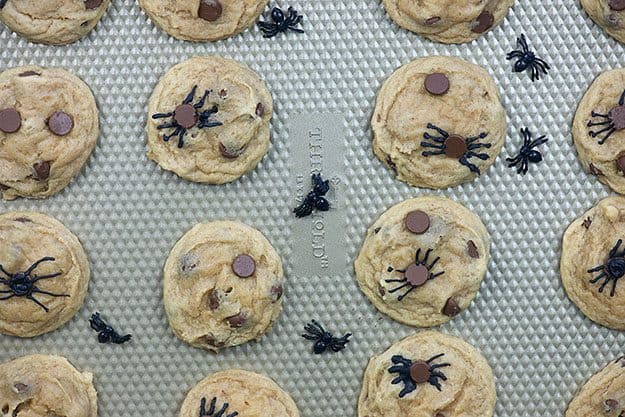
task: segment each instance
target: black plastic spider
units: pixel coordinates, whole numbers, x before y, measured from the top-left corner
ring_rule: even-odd
[[[349,337],[353,335],[350,333],[345,334],[342,338],[335,338],[331,333],[326,331],[317,321],[313,320],[311,322],[305,325],[304,330],[309,333],[301,336],[308,340],[314,340],[315,342],[313,349],[315,354],[320,354],[326,351],[328,348],[335,352],[338,352],[344,349],[349,341]]]
[[[2,9],[6,4],[8,0],[0,0],[0,9]]]
[[[391,267],[388,268],[388,272],[396,271],[404,274],[402,279],[388,279],[384,282],[391,283],[402,283],[404,284],[388,291],[389,293],[393,293],[406,287],[410,288],[401,295],[397,297],[398,301],[402,301],[405,297],[415,289],[423,285],[429,280],[432,280],[446,272],[442,271],[434,274],[431,271],[440,258],[439,256],[427,266],[427,261],[432,250],[433,249],[428,249],[426,252],[423,260],[419,260],[421,248],[416,250],[415,258],[415,262],[409,266],[404,270],[395,269]]]
[[[451,135],[446,132],[432,123],[428,123],[427,128],[432,129],[439,133],[442,136],[433,136],[426,132],[423,134],[424,139],[435,142],[422,141],[420,146],[438,149],[435,151],[425,151],[421,153],[425,157],[436,155],[444,155],[451,158],[458,158],[459,163],[469,168],[470,171],[480,175],[480,171],[478,167],[467,160],[473,157],[483,160],[489,159],[489,155],[485,153],[476,153],[475,150],[481,148],[490,148],[492,144],[476,142],[487,137],[488,133],[482,133],[474,137],[465,138],[462,136],[453,134]]]
[[[529,68],[531,69],[531,78],[532,82],[540,79],[541,73],[546,74],[551,67],[543,60],[535,56],[534,52],[530,51],[524,33],[521,36],[517,38],[517,44],[520,50],[514,50],[507,54],[507,60],[518,58],[514,65],[513,72],[522,72]]]
[[[152,119],[159,119],[171,117],[171,122],[165,122],[158,126],[157,129],[174,129],[173,133],[161,136],[166,143],[173,137],[178,137],[178,148],[184,147],[184,137],[189,129],[196,127],[200,129],[221,126],[222,122],[213,121],[209,120],[213,114],[218,113],[218,108],[215,104],[211,109],[201,111],[210,93],[207,89],[200,100],[194,104],[191,104],[195,97],[197,89],[197,84],[182,102],[173,112],[165,113],[157,113],[152,115]]]
[[[587,123],[587,127],[606,126],[598,131],[589,131],[589,135],[594,138],[603,133],[607,132],[603,138],[597,144],[602,145],[615,131],[625,129],[625,90],[619,99],[618,106],[613,107],[607,114],[601,114],[594,111],[590,112],[592,117],[599,117],[604,120],[595,123],[591,120]]]
[[[0,271],[9,279],[0,278],[0,284],[7,286],[10,290],[0,290],[0,294],[11,294],[0,298],[0,301],[9,299],[15,297],[24,297],[32,301],[48,312],[50,310],[32,295],[37,293],[57,297],[71,297],[66,294],[57,294],[42,290],[33,284],[41,280],[54,278],[63,274],[60,272],[41,276],[31,275],[40,263],[56,261],[54,257],[44,257],[34,263],[25,271],[12,274],[8,272],[0,264]]]
[[[228,403],[224,403],[221,409],[217,410],[216,406],[217,398],[213,397],[208,410],[206,410],[206,398],[202,398],[200,405],[199,417],[236,417],[239,413],[235,411],[229,414],[226,414],[229,405]]]
[[[517,156],[505,159],[509,163],[508,167],[517,167],[517,173],[524,175],[528,172],[529,163],[540,163],[542,160],[542,155],[538,150],[532,149],[547,142],[548,140],[544,135],[532,141],[532,135],[528,128],[522,128],[521,131],[524,141],[524,142]]]
[[[107,343],[122,344],[128,341],[133,337],[129,334],[122,336],[102,319],[99,312],[95,312],[91,317],[89,321],[92,329],[98,332],[98,339],[99,343]]]
[[[279,7],[273,7],[271,14],[272,23],[267,20],[258,22],[258,26],[264,34],[264,38],[270,38],[275,36],[279,33],[291,30],[300,33],[304,33],[304,31],[295,27],[298,24],[303,20],[303,16],[298,14],[298,12],[292,7],[288,8],[287,16]]]
[[[614,297],[617,281],[625,275],[625,250],[619,252],[619,248],[622,243],[620,238],[610,252],[607,261],[603,264],[590,269],[586,272],[591,273],[602,271],[601,273],[591,280],[590,283],[594,284],[603,278],[605,279],[599,288],[599,292],[602,293],[608,283],[612,280],[612,288],[609,296]]]
[[[396,355],[391,358],[393,365],[388,369],[389,373],[398,373],[398,376],[392,380],[392,384],[404,384],[404,388],[400,391],[399,396],[401,398],[410,393],[416,390],[417,385],[427,382],[431,385],[437,388],[438,392],[442,390],[440,380],[446,381],[447,377],[437,369],[450,366],[449,363],[432,364],[432,362],[445,355],[442,353],[432,357],[428,361],[419,360],[413,361],[400,355]]]
[[[297,218],[299,218],[308,216],[312,214],[313,210],[326,211],[330,210],[330,204],[324,196],[327,194],[330,188],[329,181],[322,179],[321,174],[313,174],[311,178],[312,186],[312,190],[307,195],[300,205],[293,210]]]

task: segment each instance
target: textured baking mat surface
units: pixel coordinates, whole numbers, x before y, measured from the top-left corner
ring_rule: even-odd
[[[88,297],[78,316],[60,330],[28,341],[0,335],[0,361],[35,352],[64,355],[80,369],[94,371],[101,417],[175,416],[188,389],[210,372],[241,367],[269,375],[293,396],[304,417],[355,416],[362,374],[369,357],[416,330],[382,317],[358,290],[351,266],[369,224],[388,207],[408,197],[432,193],[397,182],[371,153],[369,121],[378,87],[394,69],[416,57],[436,54],[458,56],[487,68],[498,83],[508,115],[508,136],[504,150],[493,167],[476,181],[441,193],[461,202],[480,215],[492,235],[492,258],[482,288],[470,309],[439,330],[466,338],[483,352],[495,372],[498,394],[497,417],[562,415],[570,398],[592,373],[621,353],[625,334],[594,325],[575,308],[562,290],[558,270],[561,237],[569,222],[610,192],[579,168],[569,128],[578,100],[598,72],[617,67],[625,49],[592,23],[576,1],[519,1],[500,27],[469,45],[451,46],[436,44],[399,28],[388,19],[381,4],[376,0],[304,1],[288,2],[305,15],[305,33],[264,40],[256,27],[221,43],[194,44],[175,40],[153,26],[133,0],[116,0],[92,34],[72,46],[54,47],[31,44],[0,27],[0,68],[29,64],[64,67],[80,75],[93,89],[101,112],[101,135],[95,152],[76,180],[63,192],[45,201],[0,202],[2,210],[34,209],[57,217],[79,236],[88,253],[93,270]],[[196,54],[218,54],[246,62],[266,80],[275,100],[272,149],[254,172],[231,184],[214,187],[190,183],[162,170],[145,158],[145,127],[147,100],[158,78],[172,65]],[[283,260],[288,281],[283,313],[271,332],[259,343],[251,343],[214,355],[183,344],[169,330],[162,303],[161,270],[171,247],[194,223],[221,218],[237,219],[260,229],[276,247]],[[292,224],[291,136],[287,131],[292,116],[304,113],[336,113],[346,119],[344,143],[342,202],[346,248],[344,271],[337,275],[298,274],[291,247]],[[518,150],[521,126],[549,136],[544,161],[523,178],[505,166],[504,158]],[[521,32],[554,69],[544,80],[532,84],[526,74],[513,74],[504,54],[515,47],[515,39]],[[305,321],[315,317],[332,330],[354,332],[353,342],[341,354],[313,356],[310,344],[299,336]],[[135,337],[130,344],[119,346],[99,345],[87,322],[95,309]]]

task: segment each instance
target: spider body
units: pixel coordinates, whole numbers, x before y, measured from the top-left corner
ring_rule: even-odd
[[[608,259],[604,264],[591,268],[586,272],[591,273],[599,272],[601,273],[591,280],[590,283],[594,284],[603,279],[598,291],[602,293],[609,282],[612,282],[612,288],[610,294],[611,298],[615,295],[615,291],[618,280],[624,276],[625,276],[625,250],[619,251],[622,241],[623,240],[619,239],[608,255]]]
[[[399,283],[400,285],[393,289],[389,290],[389,293],[393,293],[401,290],[405,288],[409,288],[404,293],[398,296],[397,300],[401,301],[415,289],[423,285],[428,281],[436,278],[444,273],[444,271],[433,273],[431,271],[432,269],[440,259],[440,257],[435,258],[428,266],[427,261],[433,249],[428,249],[425,254],[424,258],[420,261],[420,254],[421,250],[420,248],[416,250],[415,261],[405,269],[402,270],[391,267],[387,268],[389,273],[394,271],[402,273],[403,277],[399,279],[388,279],[384,281],[387,283]]]
[[[36,268],[43,262],[52,262],[56,260],[51,257],[44,257],[32,264],[26,271],[14,273],[9,273],[0,264],[0,272],[6,276],[6,278],[0,278],[0,283],[8,287],[8,290],[0,290],[0,294],[9,294],[0,298],[0,301],[9,299],[15,297],[23,297],[32,301],[38,305],[47,312],[50,310],[47,307],[34,297],[34,294],[42,294],[54,297],[69,297],[69,295],[63,294],[57,294],[42,290],[35,284],[41,280],[55,278],[63,274],[61,272],[40,276],[32,275]]]
[[[524,141],[518,155],[512,158],[508,158],[505,160],[509,163],[508,167],[516,167],[518,173],[524,175],[528,172],[529,163],[538,163],[542,161],[542,154],[537,150],[535,148],[547,142],[548,140],[544,135],[532,141],[532,135],[528,128],[523,128],[521,131]]]
[[[482,133],[477,136],[466,138],[462,136],[454,134],[450,134],[432,123],[428,123],[427,128],[437,132],[438,136],[425,132],[423,136],[425,140],[421,142],[421,146],[436,149],[432,151],[423,151],[422,154],[425,157],[436,155],[443,155],[451,158],[458,159],[459,163],[467,167],[470,171],[480,175],[480,169],[468,160],[474,157],[483,160],[489,159],[489,155],[485,153],[477,153],[476,150],[482,148],[490,148],[492,144],[486,143],[480,143],[479,140],[487,137],[488,133]]]
[[[328,180],[323,180],[320,174],[313,174],[311,178],[312,186],[312,190],[307,195],[299,206],[294,209],[295,216],[299,218],[308,216],[312,214],[313,210],[326,211],[330,210],[330,204],[324,196],[328,193],[330,186]]]
[[[539,58],[529,48],[524,34],[522,34],[517,40],[517,44],[520,49],[514,50],[507,55],[507,60],[517,59],[512,70],[515,72],[523,72],[530,68],[531,72],[530,76],[532,81],[539,80],[541,76],[541,73],[546,74],[551,67],[543,60]]]
[[[266,20],[262,22],[258,22],[258,26],[264,34],[264,38],[271,38],[275,36],[279,33],[286,32],[289,30],[300,33],[304,33],[304,31],[294,26],[300,24],[304,17],[298,13],[293,7],[289,7],[286,15],[279,7],[273,7],[271,14],[272,23]]]
[[[594,138],[604,133],[604,137],[597,143],[601,145],[613,134],[617,131],[625,129],[625,91],[623,91],[617,106],[614,107],[605,114],[592,111],[590,116],[599,118],[598,121],[589,120],[586,127],[599,127],[599,130],[595,131],[589,131],[589,135]]]
[[[190,92],[185,98],[182,103],[175,108],[173,112],[165,113],[157,113],[152,115],[152,119],[158,119],[171,118],[169,122],[164,122],[157,126],[157,130],[169,129],[173,129],[172,133],[162,136],[163,140],[167,142],[174,137],[178,137],[178,148],[184,147],[184,137],[189,129],[196,127],[199,129],[221,126],[221,122],[211,120],[211,117],[219,111],[216,105],[206,110],[202,110],[211,91],[206,90],[200,100],[192,104],[198,87],[194,86]]]
[[[388,369],[389,373],[396,373],[399,375],[391,381],[392,384],[404,384],[403,389],[399,392],[399,397],[402,398],[406,395],[416,390],[416,386],[426,382],[435,387],[438,391],[442,391],[442,387],[440,381],[446,381],[447,377],[437,369],[450,366],[450,363],[432,363],[442,357],[445,353],[441,353],[432,357],[426,361],[420,360],[412,360],[399,355],[394,355],[391,359],[393,365]]]
[[[98,339],[99,343],[107,343],[122,344],[130,340],[132,336],[130,334],[122,336],[103,320],[98,312],[95,312],[91,317],[89,321],[92,329],[98,332]]]
[[[236,411],[226,415],[229,404],[225,402],[218,411],[216,406],[217,398],[214,396],[210,403],[208,410],[206,408],[206,398],[202,398],[200,405],[199,417],[235,417],[240,414]]]
[[[330,349],[334,352],[338,352],[344,349],[349,340],[352,335],[351,333],[346,333],[343,337],[339,338],[334,337],[331,333],[326,331],[317,321],[313,320],[303,328],[308,333],[301,335],[306,339],[315,341],[313,348],[314,354],[320,354],[324,352],[328,349]]]

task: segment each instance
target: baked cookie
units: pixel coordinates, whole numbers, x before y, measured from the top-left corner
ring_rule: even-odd
[[[395,71],[383,85],[379,92],[371,123],[373,134],[373,149],[375,154],[385,165],[393,170],[397,178],[415,186],[431,188],[444,188],[457,185],[473,179],[493,164],[503,145],[506,131],[506,118],[497,87],[492,79],[484,69],[457,58],[445,57],[429,57],[414,60]]]
[[[263,375],[243,370],[228,370],[215,373],[200,381],[187,395],[180,410],[179,417],[215,416],[219,415],[224,417],[237,415],[244,416],[298,417],[299,412],[295,403],[288,393],[283,390],[271,379]]]
[[[175,334],[182,340],[196,347],[217,351],[223,347],[239,345],[252,340],[259,340],[271,327],[280,314],[284,280],[281,260],[269,242],[259,231],[240,223],[229,221],[216,221],[196,225],[177,242],[167,260],[164,271],[164,303],[169,322]]]
[[[215,41],[233,36],[252,26],[267,4],[269,0],[139,0],[139,4],[155,24],[175,38],[192,41]]]
[[[148,132],[148,157],[156,162],[164,169],[172,171],[181,177],[191,181],[214,184],[220,184],[233,181],[255,168],[267,152],[270,142],[269,124],[273,113],[272,98],[263,81],[249,67],[235,61],[215,56],[195,57],[173,67],[160,80],[149,101]]]
[[[596,416],[617,417],[622,415],[625,410],[625,359],[622,357],[610,363],[603,369],[590,378],[571,401],[564,416],[566,417],[583,417]]]
[[[93,376],[89,372],[80,373],[63,357],[43,355],[30,355],[0,364],[0,410],[2,416],[42,416],[97,417],[97,394],[92,382]]]
[[[402,27],[434,41],[445,43],[462,43],[469,42],[479,37],[501,23],[514,3],[514,0],[490,0],[486,1],[464,0],[383,0],[384,7],[392,20]]]
[[[392,207],[380,216],[368,230],[362,247],[354,265],[359,286],[378,310],[396,320],[409,325],[424,327],[435,326],[446,322],[467,308],[475,297],[486,271],[490,253],[490,238],[488,232],[480,219],[462,205],[443,197],[428,196],[409,199]]]
[[[47,0],[43,1],[37,0],[0,0],[0,21],[12,30],[32,42],[55,45],[62,45],[74,42],[91,32],[107,10],[110,0]]]
[[[77,77],[64,70],[31,66],[10,69],[0,73],[0,191],[4,200],[11,200],[18,197],[45,198],[65,188],[80,170],[94,149],[99,133],[98,111],[94,97],[88,86]]]
[[[593,21],[597,24],[609,34],[620,42],[625,43],[625,0],[580,0],[583,7]]]
[[[424,331],[408,337],[395,344],[382,354],[371,358],[365,372],[358,405],[358,417],[489,417],[493,415],[496,399],[496,393],[493,373],[485,358],[472,346],[459,338],[432,331]]]
[[[82,306],[87,290],[90,273],[89,263],[83,248],[76,236],[57,220],[44,214],[32,212],[9,212],[0,215],[0,333],[22,337],[33,337],[59,328],[71,319]]]
[[[580,102],[574,118],[572,129],[573,137],[580,161],[585,171],[595,175],[601,182],[606,184],[618,193],[625,194],[625,69],[618,69],[605,72],[598,76],[589,88]]]
[[[601,325],[618,330],[625,330],[625,288],[617,281],[625,275],[625,245],[621,244],[625,236],[625,197],[607,197],[570,224],[563,237],[560,269],[563,286],[569,297],[588,318]]]

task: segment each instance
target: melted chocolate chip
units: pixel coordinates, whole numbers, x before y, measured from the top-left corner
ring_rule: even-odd
[[[450,135],[444,142],[445,149],[444,150],[446,156],[455,159],[459,158],[464,155],[467,151],[467,147],[466,140],[462,136],[456,135]]]
[[[384,297],[386,293],[386,291],[384,287],[380,286],[378,286],[378,290],[381,297]]]
[[[88,10],[90,10],[98,8],[103,2],[103,0],[84,0],[85,8]]]
[[[604,402],[604,411],[609,413],[617,411],[619,406],[619,402],[617,400],[613,399],[606,399]]]
[[[392,159],[390,155],[389,154],[386,158],[386,164],[392,169],[395,174],[397,174],[397,169],[396,164]]]
[[[220,301],[217,290],[214,289],[210,291],[207,301],[207,304],[210,310],[216,310],[220,305]]]
[[[378,234],[381,229],[381,227],[378,227],[374,229],[374,234]]]
[[[217,340],[217,339],[212,336],[208,335],[206,335],[199,339],[203,342],[211,346],[218,347],[222,347],[226,344],[225,343]]]
[[[198,11],[198,16],[203,19],[207,21],[212,22],[217,20],[221,17],[223,10],[222,5],[219,0],[201,0]]]
[[[415,361],[410,368],[410,375],[412,380],[417,384],[424,383],[428,381],[431,375],[430,367],[428,363],[424,361]]]
[[[430,26],[431,26],[437,23],[442,19],[436,15],[425,20],[425,25]]]
[[[442,310],[443,314],[448,316],[451,317],[455,316],[461,312],[461,310],[458,304],[454,298],[450,297],[446,302]]]
[[[405,273],[405,277],[408,283],[413,286],[420,286],[424,284],[428,281],[429,275],[429,271],[426,266],[422,265],[412,264],[407,269]]]
[[[47,121],[47,125],[50,131],[54,134],[58,136],[64,136],[70,133],[74,126],[73,120],[70,115],[62,111],[55,111],[49,118]]]
[[[423,234],[429,229],[430,225],[430,218],[425,212],[418,210],[410,212],[406,216],[404,222],[407,229],[411,232],[417,234]]]
[[[33,164],[32,169],[33,167],[33,177],[38,180],[41,181],[46,180],[49,178],[50,172],[50,163],[47,161],[40,161],[42,162],[37,162]]]
[[[19,382],[14,384],[14,391],[19,394],[23,394],[29,391],[30,389],[31,388],[27,385]]]
[[[484,33],[493,26],[494,22],[494,17],[492,13],[488,11],[483,11],[476,19],[473,26],[471,30],[475,33]]]
[[[263,104],[260,102],[256,105],[255,113],[258,117],[262,117],[263,116],[265,112],[265,108]]]
[[[272,298],[273,302],[280,300],[283,294],[283,287],[280,285],[273,285],[270,290],[270,294]]]
[[[219,143],[219,147],[221,155],[224,157],[228,159],[235,159],[239,157],[245,150],[246,147],[241,148],[224,145],[223,143]]]
[[[19,74],[17,75],[20,77],[21,77],[40,76],[41,74],[31,70],[30,71],[26,71]]]
[[[247,320],[247,314],[243,312],[240,312],[240,313],[234,316],[229,317],[226,319],[229,325],[234,328],[239,328],[243,326]]]
[[[253,275],[256,269],[256,265],[254,259],[250,256],[246,254],[241,254],[236,257],[233,262],[231,266],[232,270],[235,274],[241,278],[247,278]]]
[[[22,223],[29,223],[33,221],[28,218],[24,217],[18,217],[13,220]]]
[[[608,2],[609,8],[615,11],[621,11],[625,10],[625,0],[609,0]]]
[[[430,94],[435,95],[443,95],[448,92],[450,84],[448,78],[445,74],[439,73],[434,73],[426,76],[424,83],[425,88]]]
[[[218,94],[219,94],[220,99],[221,98],[225,98],[227,95],[227,90],[225,89],[221,89]]]
[[[21,115],[16,109],[12,108],[8,108],[6,109],[0,110],[0,131],[7,133],[13,133],[19,130],[21,126]]]
[[[614,13],[609,13],[605,18],[607,25],[611,27],[616,27],[620,26],[620,18],[618,14]]]
[[[592,221],[590,217],[588,217],[583,221],[582,225],[588,230],[592,223]]]
[[[625,155],[621,155],[621,156],[617,158],[616,163],[617,170],[623,173],[625,173]]]
[[[189,129],[193,127],[197,122],[197,113],[193,105],[189,104],[183,104],[176,107],[173,117],[176,122],[185,129]]]
[[[480,257],[476,244],[471,240],[470,239],[467,243],[467,249],[468,255],[472,258],[476,258],[476,259]]]

